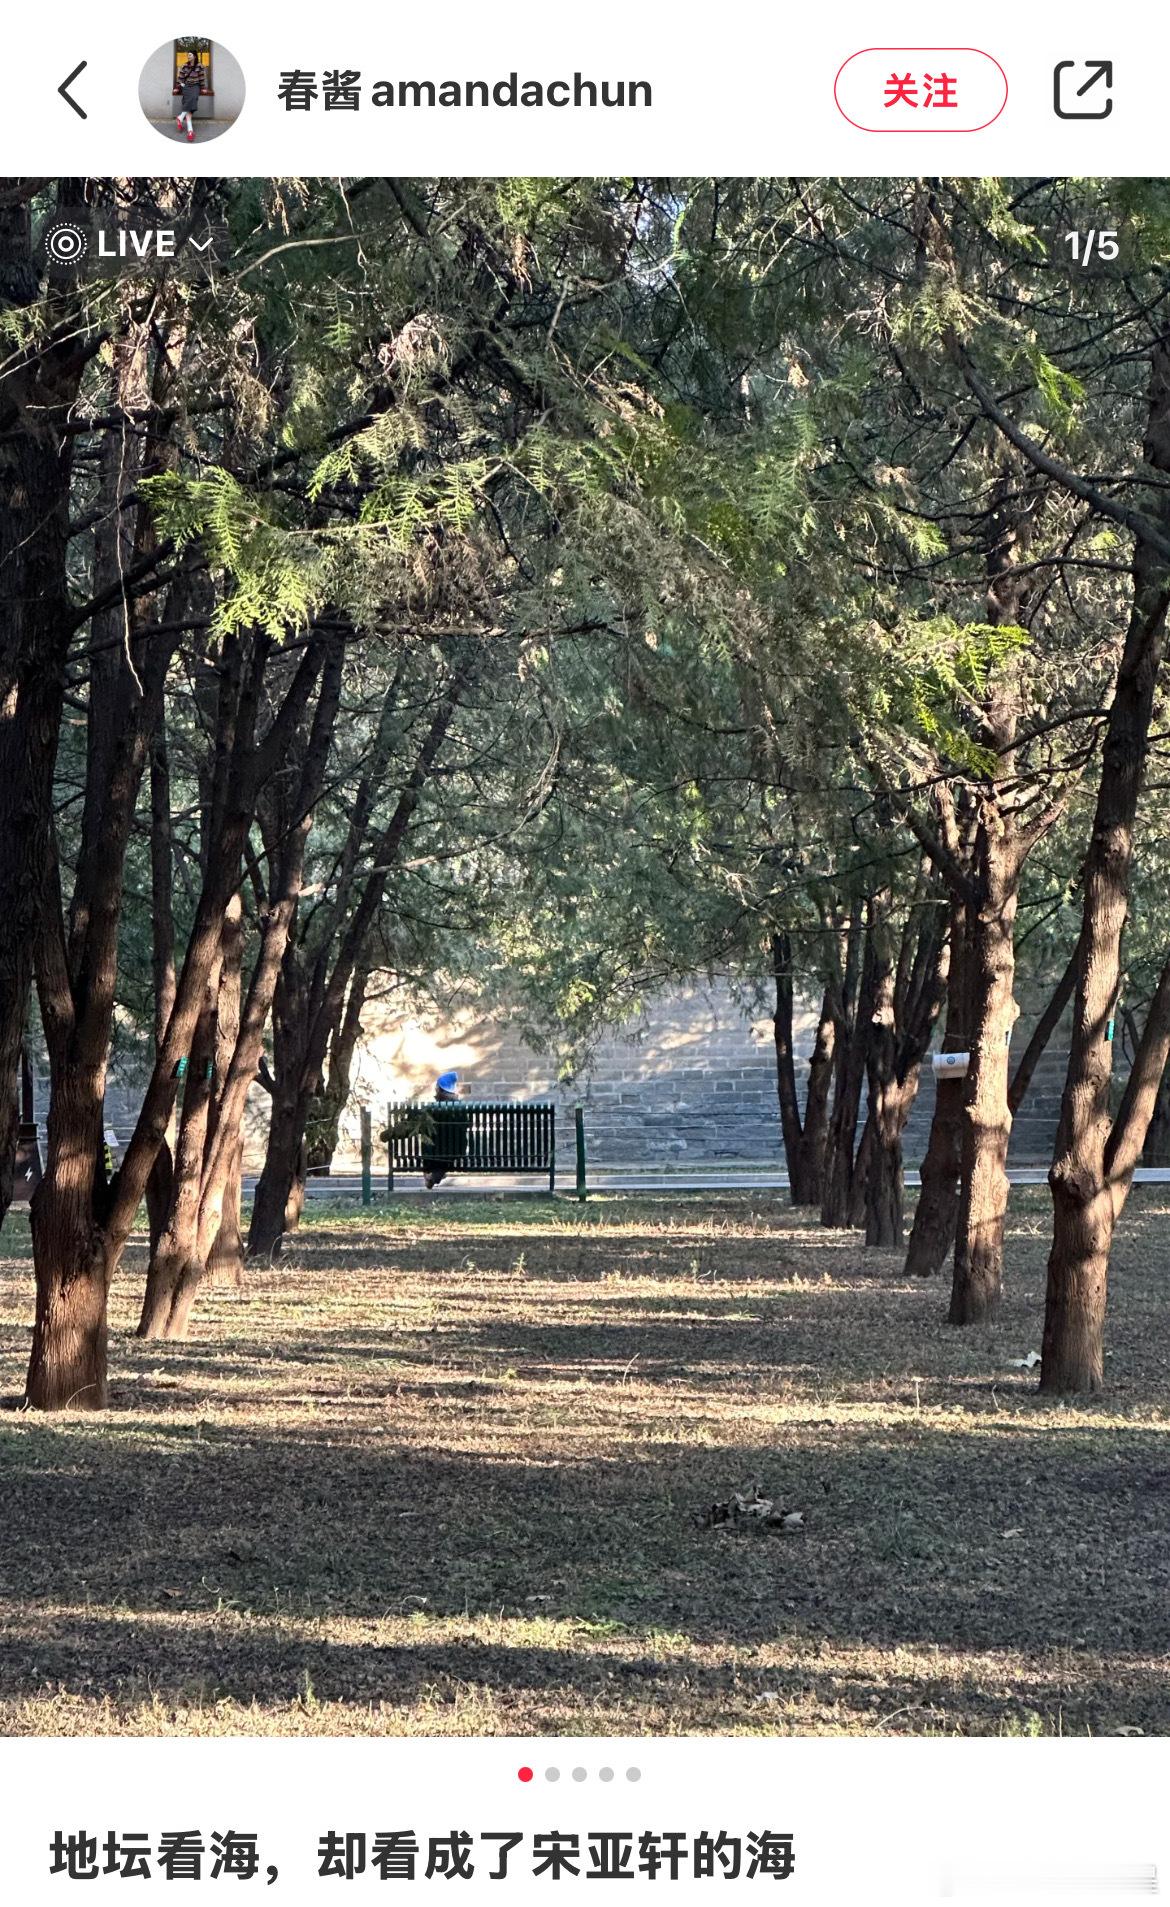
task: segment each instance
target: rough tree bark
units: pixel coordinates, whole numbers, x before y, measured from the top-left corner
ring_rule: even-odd
[[[1014,932],[1022,857],[1016,840],[1006,838],[991,815],[981,817],[974,868],[975,898],[968,904],[965,942],[971,1017],[969,1066],[965,1082],[960,1149],[960,1184],[949,1322],[962,1325],[985,1321],[997,1315],[1002,1292],[1003,1236],[1009,1189],[1006,1165],[1011,1126],[1008,1098],[1010,1037],[1018,1010],[1014,997]]]
[[[53,877],[54,904],[44,909],[37,949],[37,978],[52,1081],[45,1174],[33,1204],[33,1245],[38,1297],[26,1397],[34,1408],[60,1408],[71,1400],[100,1409],[106,1402],[106,1308],[108,1290],[171,1117],[180,1060],[187,1056],[220,943],[224,910],[235,886],[257,787],[285,757],[291,729],[299,723],[321,665],[324,639],[314,636],[302,653],[286,693],[261,740],[256,735],[257,711],[273,642],[264,635],[227,635],[221,652],[217,780],[213,803],[212,849],[177,984],[174,1004],[121,1166],[107,1186],[102,1165],[102,1100],[113,1003],[124,858],[137,785],[157,722],[167,658],[164,643],[134,643],[115,716],[118,738],[98,836],[86,860],[92,876],[66,931],[57,880]]]
[[[152,973],[154,1004],[154,1051],[158,1055],[174,1004],[176,987],[170,775],[164,716],[150,751],[150,770],[152,949]],[[173,1162],[173,1119],[151,1169],[145,1192],[151,1255],[155,1252],[165,1223],[171,1197]]]
[[[264,1162],[255,1190],[247,1249],[249,1256],[276,1259],[284,1236],[299,1220],[303,1192],[301,1098],[305,1029],[308,1021],[303,963],[294,940],[289,943],[274,999],[272,1019],[273,1071],[262,1066],[261,1076],[270,1096],[269,1125]]]
[[[830,1101],[832,1086],[836,1028],[827,991],[822,1001],[807,1081],[802,1135],[798,1154],[801,1181],[807,1192],[806,1204],[818,1206],[823,1195]]]
[[[865,1059],[868,1021],[872,1010],[873,978],[873,949],[867,909],[863,926],[863,910],[855,909],[850,925],[842,983],[835,1002],[838,1029],[834,1059],[835,1069],[833,1105],[826,1148],[824,1189],[820,1216],[822,1225],[839,1229],[849,1224],[855,1168],[856,1133],[865,1082]]]
[[[220,982],[226,960],[239,972],[239,916],[234,906],[235,891],[225,897],[217,957],[210,970],[192,1047],[175,1156],[175,1184],[168,1223],[149,1266],[139,1336],[185,1339],[194,1301],[222,1226],[225,1205],[239,1157],[242,1124],[248,1089],[256,1077],[263,1037],[302,886],[306,843],[323,781],[340,698],[345,638],[336,634],[328,641],[317,702],[306,739],[291,743],[284,756],[299,763],[282,836],[275,844],[260,943],[230,1054],[217,1049]],[[229,1013],[238,994],[231,971],[224,1000]],[[238,849],[234,873],[238,882],[240,862]]]
[[[1166,561],[1139,532],[1132,559],[1132,606],[1106,731],[1092,836],[1082,872],[1082,926],[1078,944],[1072,1031],[1050,1184],[1055,1214],[1048,1273],[1040,1387],[1050,1394],[1096,1391],[1104,1382],[1104,1336],[1108,1267],[1114,1230],[1152,1114],[1165,1061],[1153,1071],[1161,1040],[1162,988],[1155,994],[1122,1107],[1111,1125],[1109,1103],[1113,1050],[1108,1023],[1116,1015],[1121,978],[1122,936],[1128,912],[1136,817],[1148,751],[1159,671],[1165,653],[1167,606],[1170,601]],[[1150,477],[1147,497],[1164,534],[1170,522],[1166,498],[1170,467],[1170,340],[1161,338],[1151,354],[1143,460]]]
[[[240,1030],[244,949],[243,907],[239,893],[230,899],[224,920],[222,954],[216,1008],[216,1033],[213,1107],[221,1105]],[[242,1288],[245,1284],[243,1239],[241,1221],[244,1134],[242,1124],[232,1151],[228,1168],[221,1224],[207,1259],[206,1274],[208,1282]]]
[[[1018,1010],[1014,998],[1014,934],[1020,877],[1028,855],[1054,824],[1069,799],[1073,776],[1059,778],[1054,794],[1039,806],[1024,792],[1018,759],[1021,704],[1018,661],[1009,644],[991,667],[971,718],[972,739],[985,754],[987,766],[961,779],[959,793],[966,823],[962,853],[903,800],[901,812],[963,911],[961,939],[962,994],[970,1063],[964,1081],[950,1322],[968,1325],[996,1315],[1002,1290],[1004,1229],[1009,1189],[1006,1164],[1012,1117],[1008,1091],[1009,1042]],[[983,525],[987,579],[986,622],[1003,630],[1026,626],[1032,572],[1025,563],[1038,488],[1022,476],[1023,465],[1009,452],[993,482]],[[947,1123],[953,1109],[946,1094],[929,1159],[933,1185],[914,1256],[915,1266],[928,1271],[945,1234],[953,1175],[953,1139]],[[967,369],[962,350],[951,340],[958,362]]]
[[[1124,1206],[1170,1056],[1170,961],[1168,957],[1152,1002],[1117,1115],[1106,1132],[1098,1186],[1089,1178],[1069,1180],[1066,1152],[1051,1169],[1050,1183],[1059,1166],[1062,1204],[1050,1256],[1040,1386],[1046,1392],[1060,1394],[1100,1390],[1104,1383],[1104,1336],[1109,1258],[1116,1221]],[[1076,1155],[1084,1163],[1086,1147]]]
[[[865,1230],[869,1181],[877,1140],[872,1106],[867,1105],[866,1116],[862,1123],[861,1136],[856,1147],[849,1187],[846,1222],[851,1230]]]
[[[248,1241],[248,1255],[273,1260],[280,1252],[282,1238],[299,1215],[304,1186],[305,1131],[311,1105],[321,1088],[330,1039],[340,1022],[353,973],[363,962],[390,874],[398,861],[423,792],[432,775],[455,714],[475,667],[475,650],[469,650],[457,664],[444,688],[389,820],[373,839],[370,865],[347,918],[341,914],[351,895],[339,890],[335,906],[336,950],[332,931],[322,935],[309,975],[304,970],[303,950],[290,938],[274,1002],[274,1063],[270,1131],[264,1164],[255,1192]]]
[[[963,1079],[942,1073],[937,1077],[935,1107],[921,1172],[921,1188],[908,1248],[905,1270],[907,1276],[932,1276],[940,1272],[954,1247],[959,1198],[963,1102],[965,1087]],[[946,1029],[940,1050],[946,1053],[969,1051],[967,980],[964,960],[965,908],[952,898],[950,917],[951,954],[947,987]],[[1070,1000],[1076,959],[1071,960],[1039,1019],[1009,1085],[1008,1101],[1013,1116],[1024,1101],[1037,1066]]]
[[[795,1207],[820,1206],[823,1189],[824,1162],[835,1031],[828,992],[823,999],[808,1075],[803,1113],[797,1084],[794,1027],[795,992],[791,935],[785,931],[771,936],[771,955],[775,994],[773,1021],[778,1094],[782,1136],[789,1179],[790,1203]]]
[[[197,1249],[200,1198],[214,1080],[214,1058],[216,1042],[216,1011],[222,955],[222,945],[207,980],[188,1055],[173,1164],[171,1195],[165,1224],[150,1259],[138,1336],[145,1338],[170,1336],[168,1328],[176,1293],[188,1264]]]
[[[954,1248],[959,1201],[964,1079],[938,1075],[934,1111],[920,1173],[921,1187],[908,1247],[905,1268],[907,1276],[933,1276],[939,1273]],[[949,964],[946,993],[946,1024],[941,1049],[944,1053],[969,1051],[969,1003],[965,954],[966,912],[964,900],[952,893],[949,908]]]
[[[35,940],[35,966],[50,1072],[45,1173],[30,1208],[37,1300],[27,1384],[28,1403],[41,1408],[104,1407],[107,1400],[105,1312],[114,1254],[104,1226],[111,1201],[104,1168],[103,1111],[110,1028],[113,1018],[124,859],[149,737],[160,717],[167,652],[134,660],[130,603],[117,584],[134,563],[138,514],[122,507],[140,468],[151,405],[152,334],[147,323],[132,314],[128,295],[111,346],[110,399],[114,419],[103,444],[101,470],[102,515],[95,536],[94,579],[98,593],[114,591],[111,607],[94,618],[86,730],[86,780],[77,868],[67,921],[63,916],[55,842],[49,847],[49,888]]]
[[[1141,1163],[1147,1167],[1162,1167],[1170,1165],[1170,1074],[1165,1074],[1159,1087],[1142,1152]]]
[[[895,1023],[896,970],[891,941],[890,897],[888,893],[870,905],[874,951],[871,1006],[866,1033],[867,1114],[862,1149],[868,1147],[859,1212],[852,1216],[864,1226],[867,1246],[891,1245],[901,1239],[902,1209],[900,1129],[896,1129],[897,1077],[897,1041]]]
[[[902,1244],[904,1216],[903,1136],[917,1096],[922,1061],[928,1048],[945,990],[950,956],[940,897],[925,876],[904,926],[897,962],[880,988],[875,1005],[868,1074],[872,1142],[865,1182],[864,1220],[867,1246],[893,1248]]]
[[[73,438],[66,428],[88,353],[74,293],[44,289],[33,246],[30,202],[36,181],[13,180],[0,209],[0,311],[19,317],[42,300],[44,329],[32,325],[27,348],[5,346],[5,364],[0,379],[0,895],[0,1160],[13,1160],[18,1113],[15,1086],[33,976],[33,949],[50,859],[52,781],[62,709],[64,660],[75,623],[65,580]],[[68,217],[81,182],[63,179],[58,190],[57,210]],[[6,1211],[12,1188],[10,1171],[0,1186],[0,1222]]]
[[[330,1038],[327,1075],[320,1091],[311,1102],[305,1144],[307,1170],[329,1171],[339,1140],[341,1118],[349,1098],[353,1065],[362,1031],[362,1015],[372,970],[364,959],[355,971],[347,996],[341,1022]]]
[[[975,838],[965,890],[964,956],[969,1014],[970,1062],[965,1082],[960,1157],[960,1181],[949,1321],[960,1326],[982,1322],[997,1315],[1002,1292],[1005,1221],[1009,1194],[1007,1159],[1012,1119],[1009,1097],[1010,1038],[1019,1010],[1014,998],[1016,919],[1020,881],[1026,858],[1056,819],[1067,796],[1059,793],[1027,827],[1021,822],[1015,785],[1020,698],[1016,665],[1009,659],[997,666],[981,708],[979,739],[995,763],[989,775],[974,784]],[[1020,626],[1024,621],[1029,579],[1020,566],[1031,541],[1031,514],[1020,499],[1020,472],[1008,459],[996,482],[987,521],[987,621],[994,626]]]

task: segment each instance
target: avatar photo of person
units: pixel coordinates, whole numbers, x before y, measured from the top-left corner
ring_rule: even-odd
[[[217,138],[232,127],[242,110],[245,96],[244,75],[236,59],[223,45],[203,35],[178,37],[159,46],[144,64],[139,81],[139,101],[145,117],[164,138],[190,144]]]

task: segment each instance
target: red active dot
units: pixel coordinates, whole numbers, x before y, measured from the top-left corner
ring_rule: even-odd
[[[518,1777],[521,1782],[530,1782],[533,1778],[533,1768],[526,1766],[522,1766],[518,1771]]]

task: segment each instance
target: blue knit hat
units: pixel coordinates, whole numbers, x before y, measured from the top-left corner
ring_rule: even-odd
[[[458,1073],[454,1071],[448,1071],[439,1076],[436,1083],[439,1090],[451,1092],[458,1087]]]

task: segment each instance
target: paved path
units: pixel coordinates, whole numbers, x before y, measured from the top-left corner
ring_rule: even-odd
[[[589,1174],[589,1192],[631,1194],[648,1192],[709,1193],[788,1190],[786,1173],[731,1169],[721,1173],[670,1174],[599,1169]],[[432,1193],[426,1193],[418,1175],[401,1175],[394,1196],[489,1196],[505,1191],[521,1191],[539,1197],[545,1189],[544,1181],[534,1176],[478,1175],[448,1179]],[[358,1172],[339,1172],[327,1178],[311,1178],[307,1194],[314,1199],[360,1199],[361,1181]],[[1045,1185],[1048,1168],[1038,1166],[1009,1169],[1009,1180],[1016,1185]],[[1170,1184],[1170,1167],[1138,1168],[1134,1175],[1136,1183]],[[558,1182],[558,1196],[573,1197],[574,1179],[567,1177]],[[375,1199],[386,1197],[385,1177],[375,1173],[373,1184]],[[908,1169],[904,1179],[908,1186],[920,1185],[919,1173]],[[244,1183],[249,1193],[256,1181],[250,1176]]]

